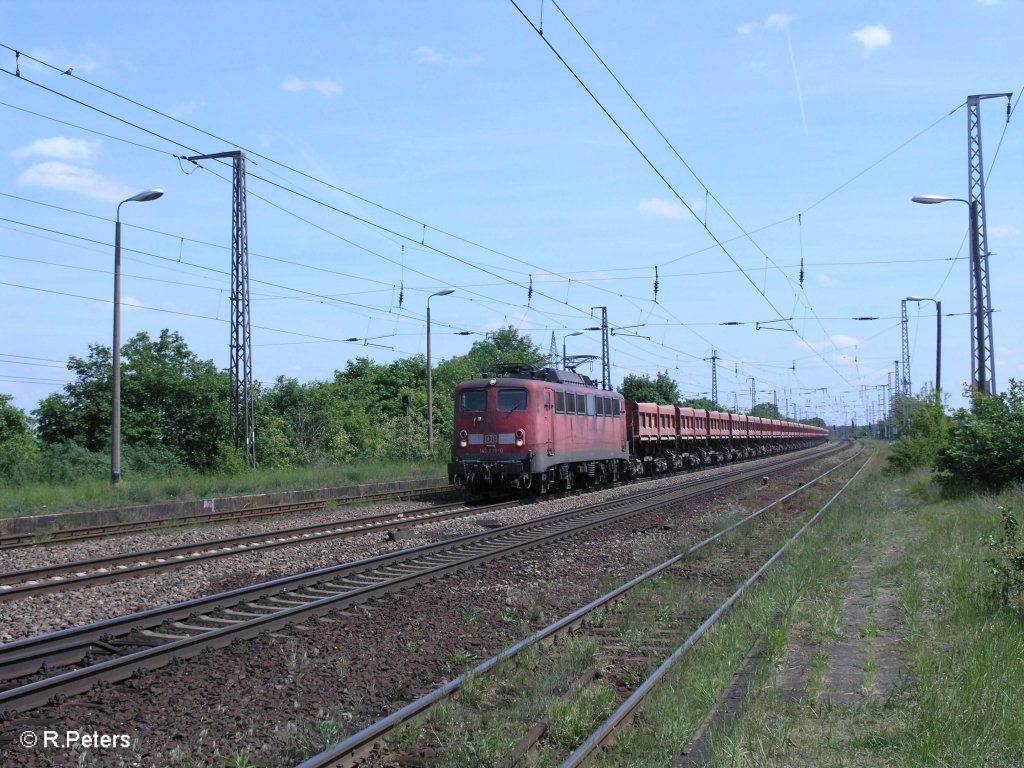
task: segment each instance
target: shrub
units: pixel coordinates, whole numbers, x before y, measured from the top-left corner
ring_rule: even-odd
[[[932,466],[948,441],[948,423],[943,405],[935,399],[934,391],[924,391],[921,397],[912,401],[908,425],[890,452],[885,469],[887,475],[905,474],[918,467]]]
[[[956,495],[971,491],[997,492],[1024,478],[1024,383],[1011,379],[1009,391],[991,396],[974,392],[970,412],[961,409],[953,416],[958,425],[952,428],[946,446],[940,451],[935,464],[938,479],[947,494]]]
[[[989,534],[985,541],[994,552],[993,556],[986,559],[992,575],[992,585],[987,591],[987,596],[1000,607],[1024,612],[1024,538],[1020,538],[1020,524],[1010,507],[1000,506],[1002,533],[998,538],[993,534]]]
[[[37,467],[37,479],[50,483],[70,483],[89,478],[102,478],[108,476],[110,471],[110,454],[95,453],[76,443],[70,442],[63,442],[44,446],[41,451]]]

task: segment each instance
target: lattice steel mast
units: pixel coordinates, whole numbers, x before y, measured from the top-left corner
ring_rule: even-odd
[[[911,393],[910,358],[908,326],[907,307],[907,302],[904,298],[901,302],[902,353],[903,369],[903,376],[901,382],[901,388],[903,397],[905,403],[910,403]]]
[[[234,446],[238,448],[244,446],[247,463],[256,468],[254,437],[254,410],[251,341],[249,276],[245,173],[245,154],[239,150],[184,158],[193,162],[208,159],[232,159],[233,171],[231,305],[230,343],[231,404],[230,423]]]
[[[970,271],[972,382],[984,382],[986,393],[991,394],[996,392],[991,294],[987,237],[987,219],[985,207],[985,191],[980,114],[980,103],[982,99],[997,98],[1007,98],[1007,122],[1010,116],[1010,100],[1012,93],[969,95],[967,101],[968,135],[968,203],[977,218],[972,236],[977,240],[978,265]],[[984,339],[979,332],[978,324],[984,325]],[[980,287],[975,284],[980,280]]]

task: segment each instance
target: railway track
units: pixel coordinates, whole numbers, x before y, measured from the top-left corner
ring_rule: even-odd
[[[541,519],[309,572],[202,598],[0,645],[0,680],[11,686],[0,692],[0,712],[13,713],[29,710],[87,690],[99,682],[111,683],[223,645],[312,620],[407,587],[615,523],[656,508],[760,477],[766,468],[740,467],[669,489],[642,491],[632,496],[555,514]],[[773,471],[794,466],[828,455],[817,451],[810,456],[787,456],[772,464]],[[41,673],[45,677],[26,682]]]
[[[476,505],[460,502],[425,509],[366,516],[327,523],[303,526],[178,546],[153,549],[0,573],[0,603],[59,591],[64,591],[154,574],[217,558],[335,538],[351,537],[379,531],[387,532],[495,511],[515,505],[518,501],[506,501],[487,505]]]
[[[405,725],[428,714],[434,705],[456,696],[463,682],[489,673],[527,649],[536,646],[557,647],[558,639],[568,636],[594,638],[613,667],[641,669],[656,655],[665,661],[650,675],[637,675],[622,705],[563,762],[563,767],[583,765],[601,744],[614,743],[616,732],[631,720],[645,697],[672,666],[706,633],[751,584],[775,562],[792,542],[799,538],[861,471],[862,467],[824,506],[803,523],[784,520],[763,524],[763,514],[858,457],[852,457],[792,492],[736,522],[615,589],[397,711],[372,724],[303,763],[299,768],[333,768],[378,763],[401,763],[412,756],[394,754],[388,740]],[[646,597],[636,598],[637,588],[670,573],[692,556],[754,520],[759,522],[758,536],[752,546],[757,565],[739,586],[712,582],[702,593],[702,598],[684,608],[679,618],[696,628],[678,648],[671,632],[663,628],[652,632],[642,648],[624,647],[615,608],[632,599],[631,614],[642,613]],[[514,766],[540,742],[546,730],[546,717],[525,733],[523,738],[499,765]],[[595,679],[609,674],[590,667],[569,689],[566,699],[579,694]],[[620,690],[631,675],[619,674],[616,681]],[[489,719],[501,721],[501,712],[489,711]],[[664,606],[648,605],[651,610],[663,611]],[[779,538],[786,542],[777,550]],[[513,696],[511,687],[504,696]],[[538,663],[534,655],[531,668]]]
[[[12,534],[0,536],[0,551],[10,549],[70,542],[130,533],[251,520],[321,510],[330,505],[339,506],[363,504],[391,500],[418,498],[422,496],[453,494],[455,490],[446,486],[437,488],[370,494],[358,497],[337,497],[219,512],[214,511],[176,517],[104,524],[71,528]]]

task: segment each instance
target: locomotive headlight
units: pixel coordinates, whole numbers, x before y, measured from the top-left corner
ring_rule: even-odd
[[[460,442],[460,447],[466,448],[468,444],[468,434],[466,430],[462,430],[459,434]]]
[[[515,443],[516,447],[523,447],[525,440],[525,430],[520,429],[515,432]]]

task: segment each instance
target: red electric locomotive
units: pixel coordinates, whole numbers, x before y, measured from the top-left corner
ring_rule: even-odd
[[[461,383],[456,387],[452,460],[448,466],[449,481],[456,485],[463,485],[480,494],[511,490],[536,494],[613,481],[638,471],[628,452],[623,398],[619,393],[600,390],[592,380],[575,372],[518,365],[504,366],[491,377]]]

